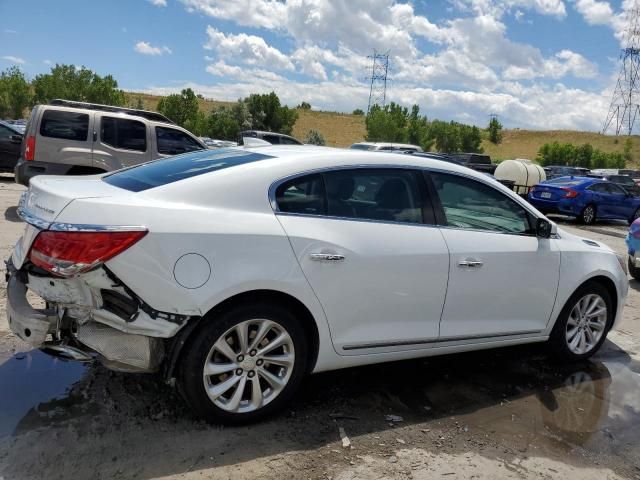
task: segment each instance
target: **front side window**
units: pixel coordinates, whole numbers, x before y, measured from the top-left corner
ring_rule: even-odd
[[[423,198],[420,187],[420,178],[416,172],[402,169],[355,169],[353,170],[339,170],[300,177],[281,184],[276,191],[276,201],[281,212],[367,220],[409,223],[423,223]]]
[[[160,154],[175,155],[203,149],[203,147],[186,133],[176,129],[156,126],[155,128],[156,132],[157,149]]]
[[[100,136],[101,142],[114,148],[130,150],[143,152],[146,151],[146,129],[145,124],[139,121],[133,120],[110,117],[102,117],[101,122],[101,131]]]
[[[514,201],[492,187],[471,179],[454,175],[439,173],[432,173],[431,177],[441,203],[446,219],[446,225],[457,228],[519,234],[532,233],[528,215],[525,209]]]
[[[0,140],[7,141],[9,140],[12,135],[18,135],[10,129],[2,125],[0,125]]]
[[[85,114],[65,111],[53,110],[46,110],[43,114],[40,126],[40,133],[42,136],[61,139],[77,141],[86,141],[88,136],[89,120],[89,115]]]

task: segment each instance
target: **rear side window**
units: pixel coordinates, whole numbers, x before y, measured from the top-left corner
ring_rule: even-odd
[[[418,174],[410,170],[392,169],[356,169],[352,170],[340,170],[300,177],[281,184],[276,191],[276,202],[281,212],[355,219],[408,223],[423,223],[423,201]]]
[[[502,193],[491,187],[480,182],[460,176],[440,173],[432,173],[431,177],[441,203],[446,219],[447,225],[451,227],[474,230],[484,230],[493,232],[523,234],[531,232],[528,214],[524,208]]]
[[[317,174],[297,178],[293,180],[286,182],[279,186],[276,191],[276,200],[280,211],[290,213],[317,215],[322,215],[326,214],[326,202],[324,186],[321,175]]]
[[[43,114],[40,126],[40,136],[77,141],[86,141],[88,136],[89,119],[89,115],[85,114],[65,111],[53,110],[46,110]]]
[[[158,152],[162,154],[175,155],[202,149],[203,147],[191,137],[182,131],[171,128],[155,126],[156,131],[157,147]]]
[[[149,162],[102,177],[102,180],[111,185],[131,191],[137,192],[168,184],[196,176],[252,162],[273,158],[274,157],[244,150],[223,148],[216,150],[203,150]]]
[[[102,117],[101,122],[100,138],[103,143],[114,148],[144,152],[146,151],[146,127],[144,123],[134,120],[109,117]]]

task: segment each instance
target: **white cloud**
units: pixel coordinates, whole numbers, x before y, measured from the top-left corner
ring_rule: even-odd
[[[46,65],[52,65],[52,61],[48,59],[44,59],[46,60],[43,60],[43,63]]]
[[[19,64],[21,65],[27,63],[25,62],[27,61],[20,57],[9,55],[7,55],[2,57],[2,59],[15,64]]]
[[[236,35],[223,33],[211,26],[207,26],[207,33],[208,39],[204,46],[205,49],[214,51],[222,58],[233,58],[246,64],[268,66],[272,68],[293,70],[294,66],[290,59],[277,49],[268,45],[262,37],[242,33]]]
[[[152,5],[160,7],[166,7],[167,5],[167,1],[165,0],[148,0]]]
[[[149,42],[141,41],[134,46],[134,50],[139,53],[146,55],[158,56],[165,54],[171,54],[172,50],[166,46],[152,46]]]
[[[278,28],[282,25],[286,18],[287,8],[285,4],[277,0],[181,0],[185,5],[189,11],[196,11],[215,18],[234,21],[237,25],[260,27],[270,29]]]
[[[155,93],[174,92],[189,86],[208,97],[231,101],[251,93],[276,91],[284,104],[295,105],[304,100],[321,109],[344,111],[367,107],[368,85],[363,79],[369,74],[371,50],[391,51],[391,67],[387,98],[405,105],[417,103],[430,118],[450,119],[485,125],[488,112],[498,112],[506,125],[533,128],[574,128],[599,129],[608,104],[609,90],[595,91],[612,80],[600,76],[596,64],[584,54],[555,43],[557,49],[541,51],[536,45],[513,40],[504,17],[511,16],[518,22],[530,23],[540,14],[558,20],[559,28],[567,28],[560,23],[568,15],[564,0],[449,0],[452,15],[437,21],[431,16],[429,6],[417,7],[410,0],[181,0],[188,10],[243,27],[252,27],[251,33],[229,33],[216,24],[207,28],[205,68],[212,76],[212,85],[188,83],[149,87]],[[616,31],[622,15],[611,8],[612,19],[607,20],[607,3],[601,0],[572,0],[574,7],[591,24],[607,24]],[[583,89],[569,88],[570,77],[596,79]]]

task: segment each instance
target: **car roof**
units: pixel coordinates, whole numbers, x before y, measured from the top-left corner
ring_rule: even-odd
[[[18,134],[22,135],[22,133],[14,124],[1,120],[0,121],[0,125],[2,125],[10,129]]]

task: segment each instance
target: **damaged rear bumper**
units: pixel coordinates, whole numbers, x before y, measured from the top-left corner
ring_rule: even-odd
[[[158,370],[164,358],[164,339],[173,337],[191,317],[155,311],[139,299],[125,286],[102,267],[77,277],[66,279],[35,275],[15,269],[9,260],[7,264],[7,314],[11,330],[20,338],[47,353],[77,360],[96,358],[109,368],[122,371],[152,372]],[[46,300],[48,309],[38,309],[31,306],[27,299],[27,289]]]

